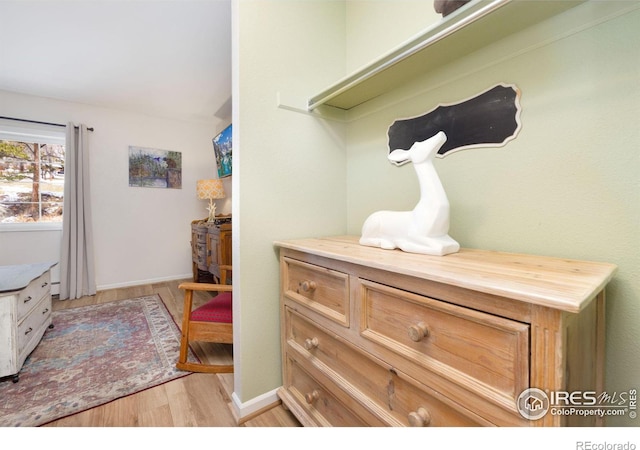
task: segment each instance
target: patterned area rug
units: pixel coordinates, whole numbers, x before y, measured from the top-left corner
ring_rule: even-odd
[[[126,300],[56,311],[52,314],[54,328],[47,330],[42,340],[26,361],[21,371],[18,384],[9,379],[0,383],[0,426],[38,426],[190,374],[174,368],[179,355],[180,331],[158,294]],[[195,355],[190,354],[189,358],[197,362]]]

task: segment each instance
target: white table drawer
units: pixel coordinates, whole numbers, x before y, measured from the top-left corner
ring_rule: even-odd
[[[48,324],[48,320],[51,315],[51,301],[50,296],[47,295],[35,306],[30,314],[19,324],[17,329],[18,353],[20,354],[31,340],[35,337],[37,337],[38,341],[42,333]]]
[[[18,321],[21,321],[30,310],[41,300],[43,296],[48,295],[50,291],[50,272],[48,271],[39,277],[31,282],[29,284],[26,288],[19,293],[17,302],[18,314]]]

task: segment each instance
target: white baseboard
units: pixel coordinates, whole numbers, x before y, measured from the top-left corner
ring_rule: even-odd
[[[194,274],[190,272],[185,274],[144,280],[139,280],[130,282],[107,284],[101,285],[97,285],[96,288],[99,291],[118,288],[132,287],[136,286],[156,283],[170,281],[185,279],[192,279]]]
[[[272,406],[280,402],[280,399],[277,394],[277,388],[271,391],[254,398],[246,402],[242,403],[234,391],[231,396],[232,400],[233,412],[236,418],[241,422],[246,418],[264,409]]]

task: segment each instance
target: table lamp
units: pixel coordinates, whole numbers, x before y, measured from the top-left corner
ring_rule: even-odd
[[[207,209],[209,212],[208,222],[212,222],[215,218],[216,206],[213,199],[218,199],[225,198],[225,192],[221,179],[209,179],[207,180],[197,180],[197,194],[199,199],[209,199],[209,205]]]

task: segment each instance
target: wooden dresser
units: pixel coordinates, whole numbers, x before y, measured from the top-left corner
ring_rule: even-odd
[[[232,265],[232,231],[231,216],[219,216],[212,223],[205,220],[196,220],[191,222],[191,240],[193,272],[193,278],[195,282],[219,282],[221,275],[219,265]]]
[[[604,391],[604,289],[616,269],[615,265],[535,256],[466,249],[444,257],[413,254],[358,245],[358,237],[348,236],[275,242],[280,249],[281,285],[281,319],[283,383],[278,395],[304,426],[532,426],[601,425],[602,419],[551,414],[533,420],[520,413],[524,401],[521,394],[532,387],[547,392],[583,390]]]
[[[15,383],[19,380],[19,372],[26,359],[39,343],[46,330],[51,324],[51,312],[52,308],[51,293],[51,281],[50,270],[56,263],[39,263],[10,266],[0,266],[0,377],[12,376]]]

